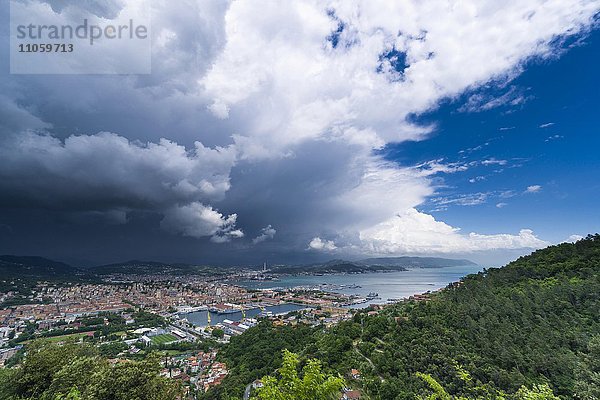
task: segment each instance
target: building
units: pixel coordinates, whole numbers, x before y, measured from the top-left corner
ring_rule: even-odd
[[[356,400],[361,398],[361,392],[357,390],[348,390],[344,392],[341,398],[343,400]]]

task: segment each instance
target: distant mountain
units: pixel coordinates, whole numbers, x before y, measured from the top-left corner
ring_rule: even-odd
[[[400,266],[404,267],[433,268],[459,266],[465,266],[478,265],[470,260],[462,259],[452,259],[432,257],[410,257],[404,256],[402,257],[392,257],[372,258],[364,259],[359,262],[369,265]]]
[[[55,279],[70,279],[76,277],[82,277],[86,275],[86,272],[80,269],[61,262],[47,259],[42,257],[26,256],[2,255],[0,258],[0,276],[3,278],[25,278],[46,279],[50,280]]]
[[[271,272],[276,273],[286,273],[290,274],[307,273],[311,274],[322,273],[357,273],[381,271],[403,271],[409,268],[436,268],[458,266],[477,265],[471,261],[430,257],[384,257],[382,258],[370,258],[358,261],[350,261],[338,259],[332,260],[325,263],[320,263],[308,265],[294,266],[276,266],[271,268]]]
[[[219,275],[232,272],[235,268],[218,267],[180,263],[167,263],[152,261],[133,260],[122,262],[85,268],[77,268],[65,263],[51,260],[42,257],[5,255],[0,257],[0,276],[11,278],[16,277],[38,279],[60,279],[64,280],[86,278],[116,274],[145,275],[159,274],[164,275]],[[475,265],[472,261],[429,257],[385,257],[381,258],[371,258],[355,261],[336,259],[327,262],[307,265],[281,265],[270,268],[272,273],[292,274],[305,273],[313,274],[324,273],[357,273],[381,271],[402,271],[408,268],[435,268],[455,266]]]
[[[179,263],[167,263],[151,261],[130,260],[129,261],[92,267],[87,270],[98,275],[123,274],[140,275],[161,274],[178,275],[191,274],[195,275],[216,274],[224,272],[209,266],[202,266]]]

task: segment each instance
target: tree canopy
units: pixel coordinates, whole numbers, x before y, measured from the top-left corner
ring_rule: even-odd
[[[173,382],[159,376],[160,363],[154,355],[142,361],[134,361],[120,362],[112,366],[107,359],[101,357],[95,348],[88,345],[71,342],[60,344],[38,341],[28,345],[27,353],[20,368],[3,370],[0,374],[0,400],[38,399],[43,400],[176,400],[181,393],[179,386]]]
[[[285,350],[283,352],[283,364],[278,370],[278,377],[268,376],[262,379],[264,386],[258,390],[258,395],[252,399],[261,400],[330,400],[340,396],[340,391],[344,385],[344,380],[338,376],[324,374],[321,369],[321,362],[315,359],[309,359],[304,366],[301,374],[298,373],[299,359],[298,355]]]

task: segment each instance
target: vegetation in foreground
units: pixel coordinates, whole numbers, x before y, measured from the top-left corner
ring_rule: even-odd
[[[278,369],[279,379],[272,377],[265,377],[262,381],[264,385],[253,399],[258,400],[284,400],[288,399],[307,400],[329,400],[338,397],[340,392],[344,386],[344,379],[338,376],[326,375],[321,371],[321,363],[315,359],[308,360],[302,369],[301,377],[298,372],[299,360],[299,356],[284,349],[282,360],[282,367]]]
[[[52,400],[166,400],[175,399],[182,394],[181,389],[176,383],[158,375],[160,368],[158,359],[152,355],[141,361],[131,361],[119,362],[112,366],[107,359],[100,356],[95,348],[86,344],[70,342],[61,345],[38,340],[28,346],[27,354],[20,368],[0,370],[0,400],[22,400],[29,399]]]
[[[332,400],[340,397],[340,391],[346,386],[343,378],[329,374],[324,374],[321,370],[321,363],[315,359],[309,359],[303,369],[301,378],[298,372],[299,359],[297,354],[284,350],[283,355],[282,367],[277,370],[278,377],[269,376],[262,379],[264,385],[251,400]],[[531,389],[523,386],[513,395],[508,395],[501,391],[473,385],[470,375],[463,370],[459,370],[461,379],[469,388],[471,396],[452,396],[432,377],[428,374],[416,373],[429,387],[432,393],[416,397],[421,400],[465,400],[476,399],[480,400],[493,399],[534,400],[560,400],[552,391],[548,384],[534,385]]]
[[[314,357],[322,362],[324,374],[347,376],[352,367],[361,371],[360,379],[347,378],[348,384],[361,389],[364,397],[372,399],[413,399],[425,396],[432,398],[501,398],[519,393],[527,398],[540,398],[547,392],[561,399],[593,400],[600,397],[600,235],[594,235],[573,244],[566,243],[540,250],[519,259],[500,269],[492,269],[467,277],[461,285],[449,287],[426,302],[408,302],[385,308],[376,315],[367,316],[366,311],[357,313],[351,321],[344,322],[330,329],[302,327],[276,327],[264,322],[235,338],[220,354],[231,370],[223,384],[207,393],[205,399],[240,399],[247,383],[271,374],[282,366],[281,350],[286,349],[299,354],[301,364]],[[432,382],[437,382],[447,395],[432,391]],[[467,372],[470,380],[466,381],[461,371]]]

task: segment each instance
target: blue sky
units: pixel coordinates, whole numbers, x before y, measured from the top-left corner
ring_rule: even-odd
[[[519,105],[503,104],[492,109],[473,112],[460,111],[473,92],[467,93],[452,101],[447,101],[437,110],[418,117],[418,121],[437,124],[435,131],[427,140],[388,145],[384,152],[387,158],[403,164],[416,164],[439,158],[449,162],[464,162],[487,160],[507,161],[505,165],[495,164],[472,167],[465,171],[444,176],[434,197],[456,198],[461,196],[478,199],[481,193],[490,195],[478,205],[451,205],[445,210],[441,210],[430,200],[419,208],[432,213],[435,217],[464,230],[491,234],[497,231],[514,231],[526,225],[548,241],[560,242],[573,234],[585,235],[597,231],[600,224],[600,214],[597,201],[600,196],[600,77],[597,71],[600,65],[600,32],[596,31],[583,41],[562,54],[560,58],[549,60],[533,60],[527,63],[522,74],[505,88],[492,88],[476,91],[496,99],[512,89],[527,99]],[[523,193],[531,185],[541,185],[541,190],[536,193]]]

